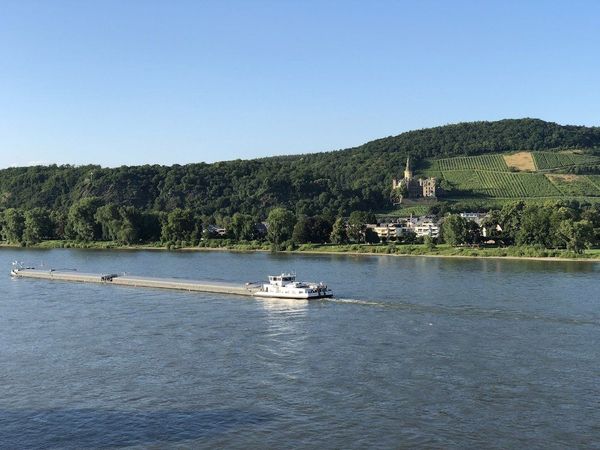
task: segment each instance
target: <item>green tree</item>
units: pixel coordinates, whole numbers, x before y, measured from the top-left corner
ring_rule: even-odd
[[[353,211],[350,215],[348,222],[347,232],[349,239],[355,242],[366,242],[365,238],[366,228],[366,224],[372,224],[376,223],[376,219],[373,213],[361,211]]]
[[[98,208],[94,216],[101,229],[101,239],[108,241],[116,241],[121,227],[121,216],[119,213],[119,208],[114,204],[107,204]]]
[[[502,229],[502,237],[503,241],[507,246],[515,242],[517,233],[518,233],[520,226],[523,209],[525,208],[525,203],[521,201],[517,202],[506,203],[499,212],[498,215],[499,221],[498,223]]]
[[[65,239],[66,237],[67,224],[68,220],[67,213],[62,210],[52,210],[50,213],[51,228],[51,232],[49,237],[55,239]]]
[[[397,204],[401,202],[408,194],[408,190],[406,184],[402,182],[399,186],[394,189],[392,189],[390,194],[390,198],[393,204]]]
[[[161,230],[162,228],[160,216],[165,213],[161,213],[153,211],[145,211],[140,213],[139,239],[144,242],[158,242],[161,238]]]
[[[46,239],[52,235],[52,223],[48,211],[43,208],[35,208],[25,212],[24,219],[23,241],[28,245],[36,244],[44,239]]]
[[[485,228],[486,234],[486,239],[494,239],[497,241],[502,241],[502,231],[498,230],[498,227],[501,221],[500,216],[500,210],[494,210],[489,212],[489,213],[482,222],[482,229]]]
[[[466,242],[470,244],[479,244],[481,241],[481,229],[479,225],[475,222],[467,219],[466,228]]]
[[[430,251],[436,248],[435,240],[431,236],[427,235],[423,237],[423,242],[426,248]]]
[[[10,243],[23,243],[23,235],[25,227],[25,219],[23,213],[19,210],[14,208],[5,209],[3,216],[3,225],[2,230],[3,238]]]
[[[365,233],[365,241],[366,243],[375,244],[380,242],[380,239],[378,234],[371,228],[366,228]]]
[[[127,206],[118,208],[119,220],[119,226],[115,237],[118,242],[129,245],[139,241],[140,240],[142,221],[142,216],[136,208],[131,206]]]
[[[100,199],[93,197],[88,197],[80,200],[72,205],[69,210],[68,217],[68,225],[71,235],[75,240],[87,242],[95,240],[101,236],[100,228],[95,220],[95,214],[100,205]]]
[[[311,233],[309,219],[306,215],[302,215],[298,218],[294,227],[292,235],[292,239],[295,243],[300,244],[307,243],[311,242]]]
[[[401,238],[401,242],[405,244],[413,244],[417,242],[417,236],[415,232],[411,230],[406,230],[402,233]]]
[[[268,227],[267,238],[273,245],[275,249],[279,249],[283,243],[291,239],[296,221],[294,214],[290,211],[286,209],[278,207],[271,210],[268,216],[267,221]]]
[[[451,246],[458,246],[467,243],[468,237],[467,220],[458,215],[451,214],[444,218],[441,229],[443,240]]]
[[[332,231],[332,224],[331,220],[327,217],[322,215],[318,215],[309,218],[310,242],[315,243],[323,243],[328,242]]]
[[[176,208],[168,214],[162,228],[161,239],[164,242],[173,244],[182,242],[184,243],[191,242],[194,237],[195,232],[198,228],[197,222],[191,210],[187,209]]]
[[[558,234],[563,240],[567,249],[577,253],[582,253],[584,249],[590,247],[594,239],[594,230],[591,222],[584,220],[576,222],[565,220],[560,223]]]
[[[230,232],[234,239],[238,241],[248,241],[252,240],[256,238],[256,222],[251,215],[239,213],[235,213],[231,220],[230,228]]]
[[[591,223],[594,230],[594,238],[593,245],[600,245],[600,204],[595,204],[589,206],[582,212],[581,217],[582,220],[587,220]]]
[[[332,243],[337,244],[343,244],[347,242],[348,238],[346,230],[346,223],[342,217],[338,217],[333,224],[332,231],[330,235],[330,239]]]
[[[553,247],[553,232],[555,231],[552,225],[552,209],[544,207],[540,205],[527,205],[522,211],[519,227],[515,234],[515,243],[518,245],[535,245],[547,248]]]
[[[293,233],[292,238],[295,243],[324,243],[329,240],[332,230],[332,225],[327,219],[321,216],[313,216],[311,217],[301,216],[296,223]]]

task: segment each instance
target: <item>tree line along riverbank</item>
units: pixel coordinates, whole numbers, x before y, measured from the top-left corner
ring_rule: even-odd
[[[285,253],[312,254],[370,255],[447,257],[468,258],[497,258],[518,259],[600,261],[600,249],[589,249],[579,253],[562,249],[547,249],[529,246],[487,247],[478,247],[468,246],[456,247],[446,244],[378,244],[302,244],[289,249],[281,250]],[[213,251],[254,252],[273,252],[270,244],[263,242],[234,242],[227,240],[212,240],[195,247],[170,247],[159,242],[146,244],[126,245],[113,241],[85,242],[50,240],[26,247],[36,249],[53,249],[60,248],[129,251],[147,250],[154,251]],[[2,243],[0,248],[23,248],[18,244]]]
[[[140,211],[132,207],[119,207],[112,204],[104,205],[96,198],[85,198],[72,206],[65,214],[40,208],[25,211],[11,208],[0,212],[0,235],[7,244],[25,246],[52,246],[98,248],[121,246],[161,246],[169,249],[182,247],[260,249],[270,250],[323,249],[334,252],[343,251],[395,253],[400,252],[486,252],[501,255],[512,252],[514,256],[543,256],[565,251],[577,254],[600,246],[600,205],[566,201],[531,204],[520,202],[507,203],[500,208],[488,211],[479,223],[449,210],[440,210],[430,219],[439,225],[439,233],[419,236],[410,228],[395,227],[394,233],[387,236],[378,236],[375,225],[378,221],[374,214],[362,211],[353,211],[348,217],[321,215],[311,216],[301,215],[280,207],[271,209],[265,222],[251,215],[237,213],[216,228],[212,217],[199,216],[193,210],[176,208],[169,212]]]

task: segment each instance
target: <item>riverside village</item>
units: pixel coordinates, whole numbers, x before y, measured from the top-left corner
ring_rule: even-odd
[[[445,218],[441,215],[410,215],[406,217],[398,217],[370,214],[371,220],[361,224],[361,240],[367,243],[386,242],[395,242],[416,243],[421,242],[426,238],[436,240],[440,237],[442,223]],[[408,201],[412,204],[423,204],[428,205],[435,201],[440,190],[438,186],[438,180],[434,177],[415,177],[411,160],[408,156],[402,179],[392,178],[390,202],[394,205],[402,205]],[[490,221],[490,212],[461,211],[457,214],[470,225],[470,232],[484,239],[486,243],[494,243],[492,237],[503,231],[498,223]],[[215,238],[226,238],[231,235],[230,230],[225,226],[217,226],[212,224],[207,226],[208,234]],[[269,222],[265,221],[254,224],[256,236],[264,237],[268,234]],[[347,220],[346,222],[346,231],[352,226]]]

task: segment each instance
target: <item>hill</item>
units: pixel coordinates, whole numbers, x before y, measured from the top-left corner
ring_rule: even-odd
[[[410,132],[373,141],[354,148],[323,153],[274,157],[251,160],[166,166],[151,165],[113,168],[103,168],[99,166],[43,166],[5,169],[0,171],[0,209],[13,207],[27,209],[39,207],[65,211],[75,202],[86,197],[98,197],[102,203],[132,206],[143,210],[168,211],[177,207],[192,208],[200,214],[230,216],[238,211],[264,218],[271,207],[282,205],[302,214],[346,214],[353,210],[381,210],[389,207],[390,180],[400,173],[407,155],[423,162],[422,171],[436,173],[453,186],[452,195],[481,197],[560,196],[557,192],[588,192],[586,186],[598,185],[597,178],[589,177],[583,182],[548,175],[541,171],[561,169],[566,173],[579,174],[577,170],[587,167],[585,173],[599,173],[595,153],[600,146],[600,127],[566,126],[534,119],[492,121],[455,124]],[[510,163],[497,153],[519,151],[525,149],[531,151],[536,173],[511,172]],[[580,153],[563,153],[567,149],[580,149]]]

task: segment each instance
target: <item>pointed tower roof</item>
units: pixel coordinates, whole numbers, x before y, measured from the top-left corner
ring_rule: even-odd
[[[409,180],[411,180],[413,176],[413,175],[410,162],[410,156],[408,156],[407,159],[406,167],[404,173],[404,179]]]

